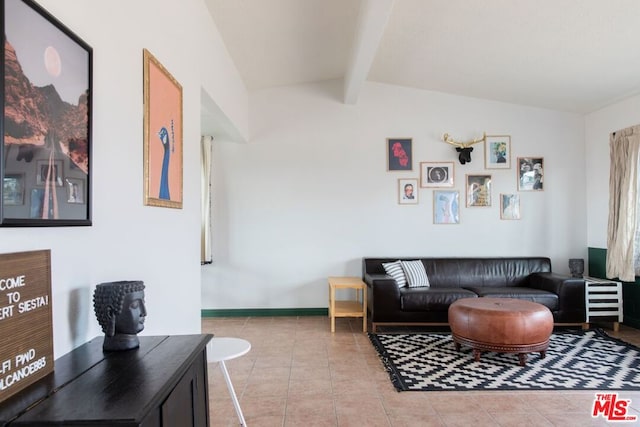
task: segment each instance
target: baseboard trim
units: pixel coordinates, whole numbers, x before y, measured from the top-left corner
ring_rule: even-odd
[[[273,317],[296,316],[328,316],[328,308],[280,308],[278,309],[205,309],[201,310],[201,318],[216,317]]]

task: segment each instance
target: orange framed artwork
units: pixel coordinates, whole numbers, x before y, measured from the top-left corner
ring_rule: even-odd
[[[181,209],[183,201],[183,138],[182,87],[175,79],[149,51],[145,49],[143,51],[144,67],[144,205],[165,207]]]

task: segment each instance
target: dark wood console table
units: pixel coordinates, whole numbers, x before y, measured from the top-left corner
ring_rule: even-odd
[[[103,353],[102,349],[103,337],[97,337],[56,360],[53,373],[0,403],[0,426],[40,426],[55,425],[92,426],[209,426],[208,388],[206,346],[213,335],[140,336],[140,348],[127,351]]]

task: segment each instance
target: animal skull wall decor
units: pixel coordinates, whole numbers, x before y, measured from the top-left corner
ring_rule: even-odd
[[[486,133],[483,133],[483,138],[474,139],[468,142],[458,142],[454,140],[450,137],[448,133],[443,134],[443,141],[456,147],[456,150],[459,154],[459,162],[463,165],[471,162],[471,153],[473,149],[472,145],[486,140]]]

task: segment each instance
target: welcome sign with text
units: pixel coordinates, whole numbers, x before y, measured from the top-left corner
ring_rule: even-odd
[[[0,402],[52,372],[54,364],[53,359],[52,315],[51,296],[51,262],[50,250],[42,250],[28,252],[0,254]]]

